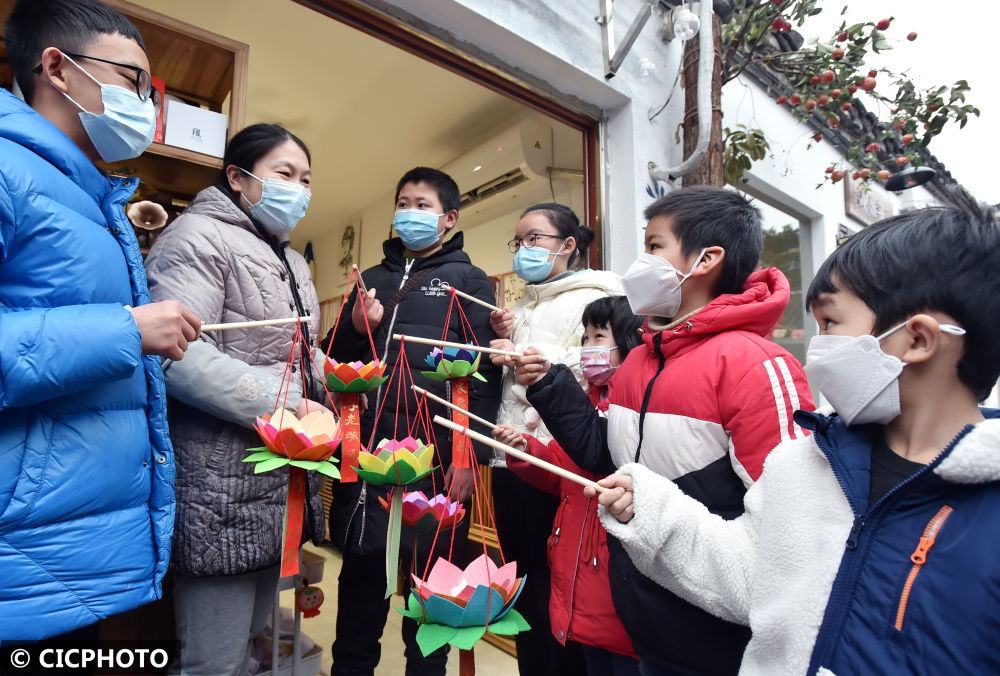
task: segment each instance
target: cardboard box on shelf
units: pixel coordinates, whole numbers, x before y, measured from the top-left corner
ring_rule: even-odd
[[[179,147],[220,158],[224,156],[228,119],[225,115],[183,103],[172,98],[166,104],[165,144]]]

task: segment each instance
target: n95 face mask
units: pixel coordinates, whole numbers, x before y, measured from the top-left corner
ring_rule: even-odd
[[[689,278],[707,250],[705,247],[700,253],[688,274],[681,274],[667,259],[648,253],[640,253],[635,261],[622,276],[622,283],[633,314],[671,318],[677,313],[682,301],[681,284]]]
[[[899,383],[898,378],[906,364],[898,358],[883,351],[880,344],[882,340],[907,325],[909,319],[878,336],[868,335],[859,336],[817,335],[810,340],[804,369],[809,382],[818,388],[847,425],[872,423],[887,424],[900,415]],[[951,324],[940,324],[941,330],[954,335],[964,335],[966,330]]]

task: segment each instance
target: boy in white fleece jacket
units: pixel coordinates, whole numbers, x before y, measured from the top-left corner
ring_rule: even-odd
[[[666,479],[639,465],[627,465],[600,483],[612,489],[599,496],[607,532],[618,538],[639,570],[668,589],[724,619],[749,625],[753,633],[740,670],[744,674],[887,673],[999,673],[1000,653],[994,648],[1000,625],[1000,543],[995,535],[1000,503],[1000,412],[978,408],[1000,375],[1000,243],[1000,230],[991,215],[927,208],[875,224],[845,243],[823,264],[806,296],[821,331],[811,342],[805,373],[837,411],[830,417],[798,411],[794,419],[813,435],[780,444],[769,456],[760,479],[745,493],[745,514],[728,522],[714,515]]]

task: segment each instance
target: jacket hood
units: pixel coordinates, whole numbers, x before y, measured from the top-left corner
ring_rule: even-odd
[[[947,482],[961,484],[979,484],[1000,481],[1000,409],[982,408],[981,412],[986,419],[977,425],[968,427],[956,437],[957,441],[930,463],[936,475]],[[882,432],[881,425],[866,425],[846,426],[837,414],[827,415],[812,412],[798,411],[794,415],[796,423],[812,432],[830,452],[830,460],[847,479],[849,484],[857,483],[860,477],[865,477],[863,490],[856,491],[867,496],[867,477],[870,470],[870,454],[872,445],[877,442]]]
[[[544,283],[533,283],[525,285],[523,298],[532,302],[536,302],[557,296],[568,291],[583,289],[591,289],[599,291],[606,295],[622,295],[622,288],[619,276],[612,272],[604,270],[583,269]]]
[[[458,232],[442,244],[442,248],[429,256],[423,257],[423,260],[432,261],[436,265],[455,262],[471,264],[471,260],[464,251],[464,232]],[[383,243],[384,258],[382,262],[389,270],[397,270],[405,268],[406,260],[406,249],[399,237],[388,238]]]
[[[648,318],[644,327],[643,341],[650,350],[654,350],[654,338],[659,335],[662,350],[666,353],[675,351],[681,345],[671,345],[678,342],[688,343],[694,340],[725,331],[736,330],[746,331],[765,337],[778,323],[788,304],[790,296],[790,285],[783,273],[778,268],[772,267],[753,272],[748,278],[741,294],[722,294],[714,299],[679,327],[657,331],[650,330]]]
[[[134,187],[139,181],[134,178],[107,177],[64,132],[7,90],[0,88],[0,138],[8,140],[26,148],[51,164],[71,179],[98,202],[114,188],[119,186]]]

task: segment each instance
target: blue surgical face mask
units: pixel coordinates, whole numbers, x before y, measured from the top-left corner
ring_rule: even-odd
[[[522,244],[514,256],[513,269],[516,274],[527,282],[539,282],[547,278],[553,269],[556,256],[567,255],[563,253],[556,253],[544,247],[536,246],[530,246]]]
[[[140,156],[153,141],[156,127],[156,110],[152,100],[142,101],[135,92],[120,86],[104,84],[99,81],[69,57],[64,55],[66,59],[75,65],[92,80],[100,86],[104,112],[99,115],[88,111],[63,91],[64,96],[82,110],[79,114],[83,126],[100,157],[106,162],[115,162]]]
[[[298,184],[270,177],[262,179],[241,167],[242,172],[263,183],[261,198],[255,203],[251,203],[242,192],[241,197],[249,204],[251,217],[269,232],[276,235],[285,234],[293,230],[306,213],[311,197],[311,191]]]
[[[444,215],[430,211],[417,209],[397,209],[393,221],[393,226],[406,248],[412,251],[421,251],[434,245],[442,234],[438,230],[439,219]]]

